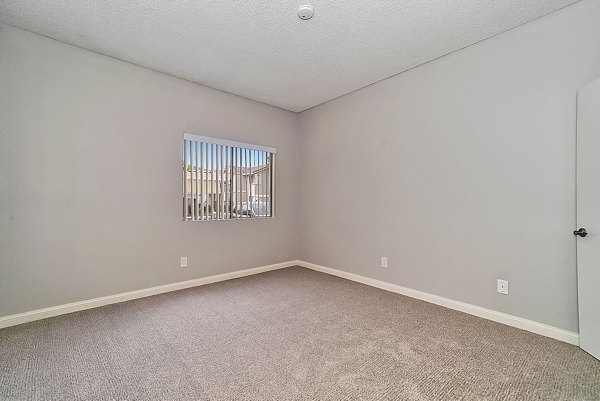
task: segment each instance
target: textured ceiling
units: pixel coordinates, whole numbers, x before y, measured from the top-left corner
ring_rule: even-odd
[[[577,0],[331,0],[292,1],[286,0],[193,0],[0,0],[0,21],[21,28],[100,53],[225,91],[293,111],[301,111],[355,90],[549,13],[572,3]],[[313,4],[316,14],[309,22],[297,18],[297,7],[304,3]]]

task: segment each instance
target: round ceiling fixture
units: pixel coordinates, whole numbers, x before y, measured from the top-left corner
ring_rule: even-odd
[[[314,14],[314,10],[312,6],[308,5],[303,5],[299,7],[298,11],[298,15],[300,19],[304,20],[308,20],[312,18]]]

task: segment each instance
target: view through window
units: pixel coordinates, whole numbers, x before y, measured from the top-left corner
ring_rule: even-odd
[[[183,220],[188,221],[227,220],[272,217],[274,209],[274,169],[276,148],[225,140],[185,133],[182,141],[183,171]]]

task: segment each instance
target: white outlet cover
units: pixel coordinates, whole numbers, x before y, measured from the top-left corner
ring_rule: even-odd
[[[180,263],[180,267],[182,268],[187,267],[188,263],[187,257],[181,257]]]
[[[381,260],[381,267],[386,268],[388,267],[388,261],[387,257],[382,257]]]
[[[507,280],[498,279],[497,282],[497,292],[501,294],[509,294],[509,284]]]

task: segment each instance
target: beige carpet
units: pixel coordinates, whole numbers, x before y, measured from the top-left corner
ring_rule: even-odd
[[[296,267],[80,312],[0,330],[0,400],[444,400],[600,400],[600,363],[576,347],[564,343],[413,299],[302,268]]]

